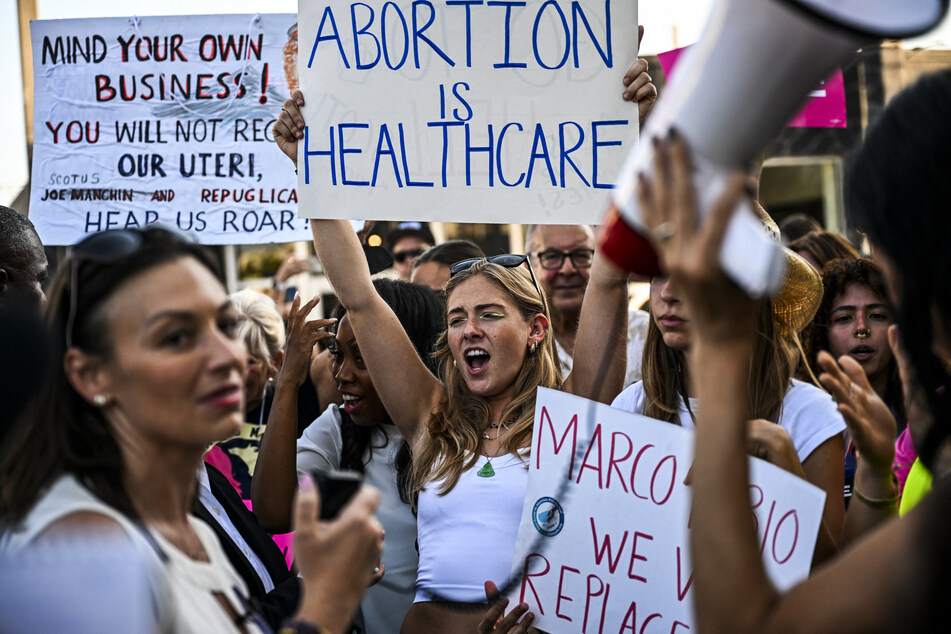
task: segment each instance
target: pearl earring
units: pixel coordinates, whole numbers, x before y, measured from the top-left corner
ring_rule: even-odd
[[[93,402],[95,406],[100,407],[100,408],[106,405],[107,400],[105,396],[101,394],[96,394],[93,398]]]

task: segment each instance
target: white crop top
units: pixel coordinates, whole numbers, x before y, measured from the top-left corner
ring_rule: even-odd
[[[528,478],[527,464],[513,454],[492,458],[493,477],[481,477],[476,474],[488,461],[481,455],[474,467],[463,473],[454,488],[444,496],[439,495],[439,483],[432,483],[418,495],[418,528],[419,562],[415,602],[423,602],[438,599],[466,602],[486,602],[484,582],[491,579],[501,588],[509,579]]]

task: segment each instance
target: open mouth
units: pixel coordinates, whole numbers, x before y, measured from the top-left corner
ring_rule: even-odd
[[[363,400],[363,397],[357,396],[350,394],[341,393],[344,409],[347,413],[351,413],[357,409],[358,409]]]
[[[486,351],[479,349],[471,349],[465,352],[465,361],[471,372],[476,373],[481,372],[490,360],[490,356]]]
[[[866,345],[855,346],[850,352],[850,355],[858,361],[861,362],[869,359],[875,352],[874,348]]]

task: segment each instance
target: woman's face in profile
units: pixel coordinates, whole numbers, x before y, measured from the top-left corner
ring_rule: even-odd
[[[143,440],[165,447],[178,446],[202,448],[237,433],[243,420],[244,376],[247,353],[243,342],[236,338],[236,315],[221,284],[207,268],[190,256],[150,268],[123,283],[103,306],[110,331],[112,355],[102,363],[102,387],[108,400],[104,413],[119,432],[120,442]]]

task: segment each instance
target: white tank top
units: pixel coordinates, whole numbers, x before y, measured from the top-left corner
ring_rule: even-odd
[[[485,602],[484,582],[491,579],[501,588],[510,578],[517,534],[528,481],[527,464],[514,455],[508,454],[490,460],[496,475],[482,478],[476,474],[486,463],[486,457],[481,455],[474,467],[463,473],[454,488],[444,496],[439,495],[440,483],[432,483],[418,495],[418,529],[419,561],[415,602],[431,601],[438,598],[464,602]]]

